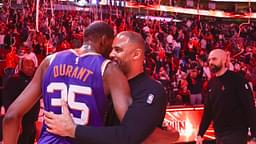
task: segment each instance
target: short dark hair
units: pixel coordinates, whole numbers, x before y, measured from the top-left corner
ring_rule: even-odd
[[[92,23],[88,26],[86,28],[84,32],[84,39],[85,43],[87,41],[92,41],[96,42],[99,38],[105,35],[106,37],[110,38],[114,38],[114,32],[111,26],[108,24],[102,21],[96,21]]]

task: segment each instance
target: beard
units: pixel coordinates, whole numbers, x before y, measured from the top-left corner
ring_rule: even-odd
[[[219,65],[220,66],[212,64],[209,66],[211,72],[214,73],[216,73],[222,69],[222,67],[223,66]]]
[[[127,69],[127,64],[124,62],[120,60],[114,59],[116,60],[111,60],[115,63],[113,64],[116,64],[123,73],[126,74],[128,70]]]
[[[120,70],[126,75],[127,74],[129,70],[128,69],[128,64],[124,63],[120,63],[119,66]]]

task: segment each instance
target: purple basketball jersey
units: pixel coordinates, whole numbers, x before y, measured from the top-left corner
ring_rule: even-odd
[[[46,111],[53,112],[56,114],[62,114],[61,101],[62,100],[66,101],[75,123],[80,125],[93,126],[102,126],[104,123],[104,116],[107,105],[107,98],[104,93],[103,80],[102,78],[105,67],[109,61],[99,54],[95,53],[88,53],[79,56],[74,50],[67,50],[55,54],[50,64],[42,82],[42,91],[44,102],[44,106]],[[57,136],[46,131],[46,126],[44,123],[39,141],[39,144],[45,144],[49,143],[54,144],[71,144],[73,140],[69,138]]]

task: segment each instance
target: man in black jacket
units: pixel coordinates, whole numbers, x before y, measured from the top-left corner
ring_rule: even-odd
[[[162,122],[165,115],[165,111],[167,102],[167,98],[162,85],[145,74],[143,65],[144,63],[144,41],[140,34],[133,32],[129,32],[125,31],[118,34],[115,38],[112,45],[113,49],[110,56],[115,63],[119,65],[120,68],[124,73],[128,79],[132,94],[133,102],[129,108],[123,120],[118,126],[106,127],[88,127],[74,124],[71,119],[68,109],[64,103],[63,108],[66,109],[64,115],[56,115],[51,113],[45,112],[45,122],[48,127],[48,131],[58,135],[71,137],[77,139],[80,143],[99,144],[133,144],[148,143],[161,144],[168,143],[177,138],[177,132],[174,136],[166,133],[156,127],[161,127]],[[145,142],[144,140],[154,131],[154,132]]]
[[[213,78],[209,81],[208,88],[208,95],[207,95],[204,107],[204,111],[197,138],[197,144],[202,144],[202,138],[209,125],[212,120],[214,128],[216,137],[216,144],[246,144],[247,140],[248,128],[250,128],[252,136],[255,137],[256,135],[256,110],[252,90],[250,86],[247,81],[238,74],[228,70],[226,66],[228,61],[227,54],[222,49],[216,49],[211,51],[208,58],[211,72],[215,74],[215,78]]]
[[[18,74],[13,76],[8,79],[4,85],[3,94],[3,103],[6,111],[13,101],[14,101],[30,82],[35,72],[35,64],[33,60],[27,57],[23,57],[21,68]],[[22,121],[22,132],[19,137],[18,143],[21,144],[34,144],[35,137],[36,133],[36,127],[35,122],[37,121],[40,108],[40,102],[38,101],[34,106],[24,117]]]

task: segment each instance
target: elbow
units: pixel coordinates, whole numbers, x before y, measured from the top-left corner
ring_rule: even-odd
[[[130,97],[127,102],[128,104],[129,107],[131,105],[133,101],[131,97]]]
[[[13,111],[9,110],[8,110],[3,119],[3,125],[5,126],[17,121],[21,118],[18,114]]]

